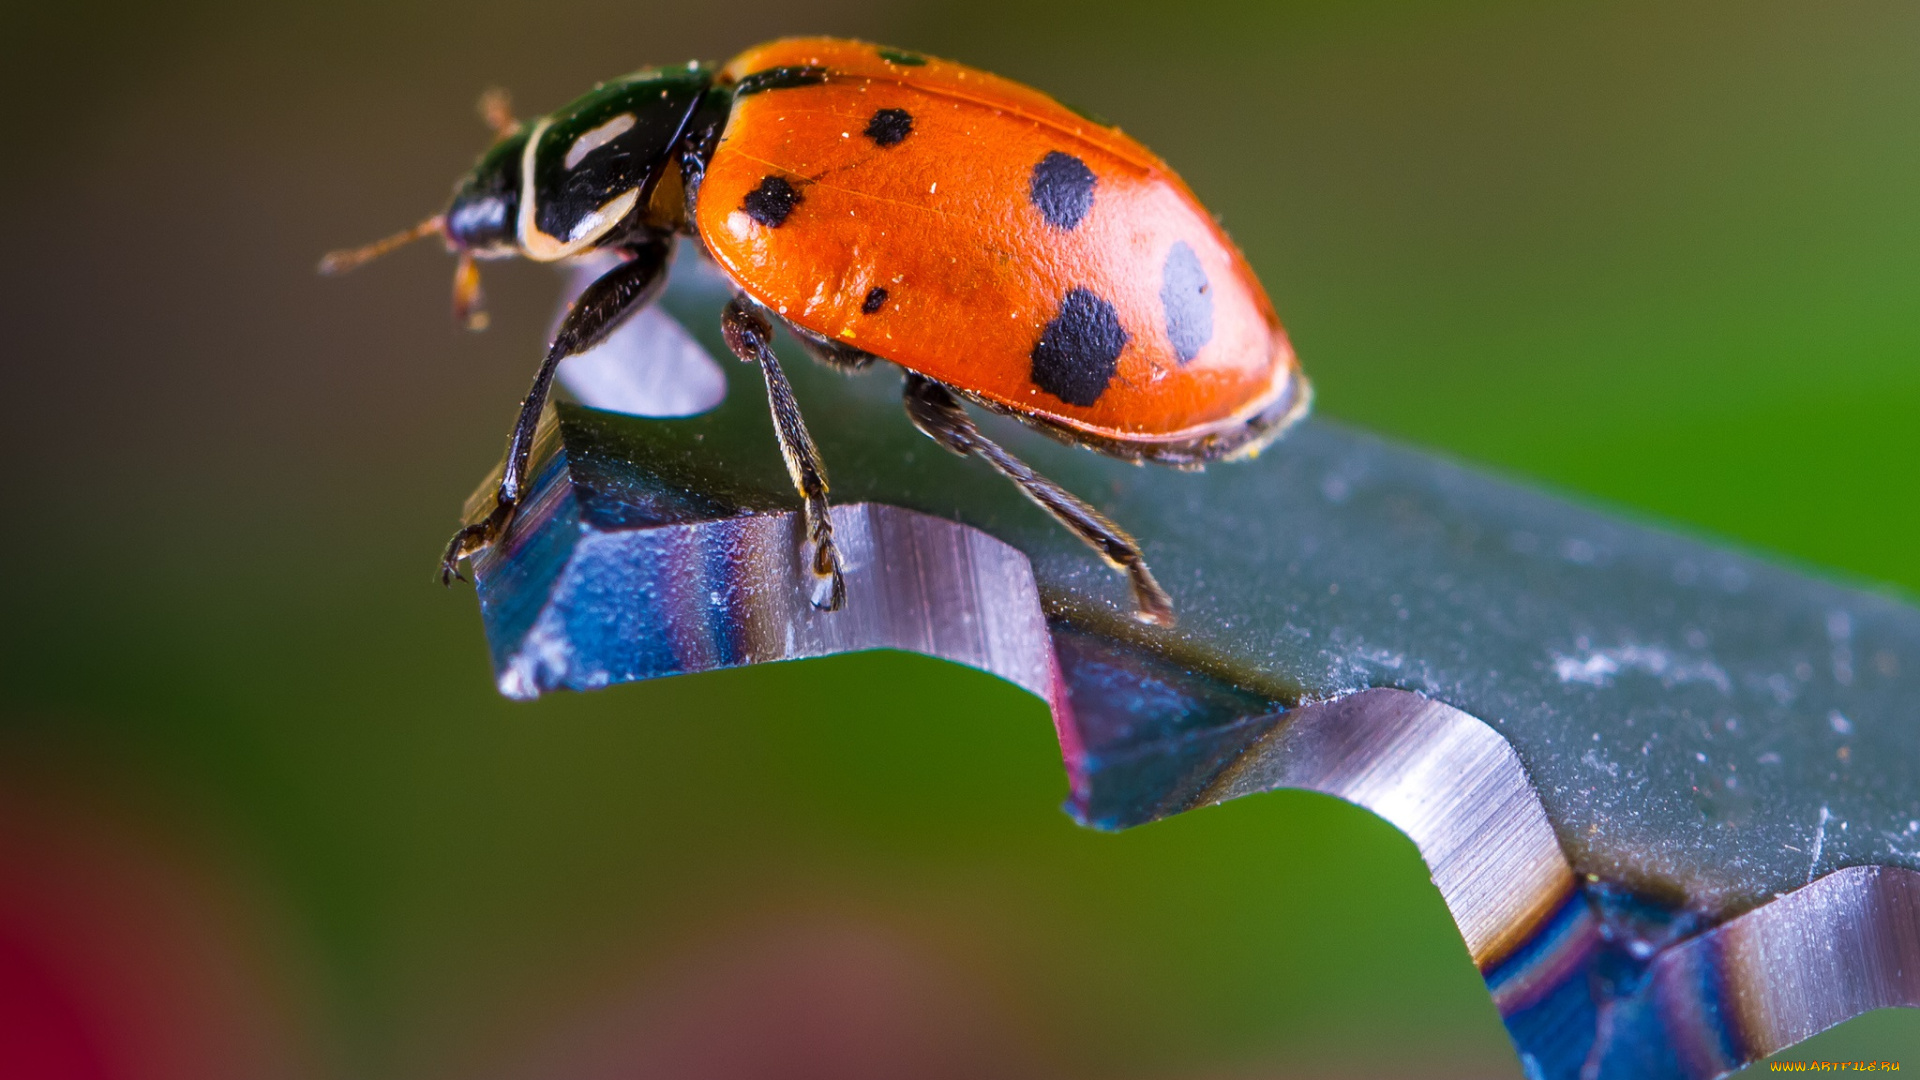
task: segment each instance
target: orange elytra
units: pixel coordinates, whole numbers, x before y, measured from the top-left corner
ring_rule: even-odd
[[[818,360],[847,368],[885,360],[906,370],[905,402],[912,422],[951,451],[983,458],[1130,578],[1141,619],[1170,624],[1172,604],[1146,567],[1137,543],[1116,525],[979,434],[961,399],[1013,416],[1055,437],[1122,458],[1190,468],[1256,452],[1306,411],[1310,394],[1277,316],[1244,258],[1175,173],[1138,142],[1023,85],[959,64],[846,39],[800,38],[759,45],[716,70],[699,64],[643,71],[604,84],[554,113],[519,124],[497,96],[486,101],[500,138],[461,182],[447,211],[386,242],[329,256],[322,269],[343,270],[416,236],[438,234],[457,255],[456,310],[478,322],[475,260],[516,256],[554,262],[611,250],[623,260],[586,289],[557,331],[513,432],[493,512],[457,533],[443,557],[443,577],[500,536],[521,498],[532,435],[559,359],[590,347],[659,293],[675,234],[692,232],[739,290],[722,319],[729,348],[764,371],[782,451],[803,502],[813,603],[831,611],[844,597],[822,466],[770,345],[772,322],[786,324]]]

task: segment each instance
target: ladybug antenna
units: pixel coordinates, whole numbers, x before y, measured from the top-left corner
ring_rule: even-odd
[[[471,331],[481,331],[487,328],[490,320],[485,308],[478,263],[469,252],[461,251],[457,262],[453,287],[453,315],[456,322]]]
[[[344,273],[419,239],[433,235],[445,235],[445,215],[436,215],[406,230],[358,248],[333,251],[324,256],[317,268],[323,276]]]
[[[477,110],[496,138],[504,138],[517,132],[521,126],[513,114],[510,94],[505,88],[493,87],[483,92],[477,103]]]

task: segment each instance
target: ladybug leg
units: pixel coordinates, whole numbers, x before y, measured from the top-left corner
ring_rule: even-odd
[[[904,391],[905,408],[914,425],[935,441],[960,456],[977,455],[1019,486],[1021,491],[1092,548],[1109,564],[1126,574],[1137,605],[1136,617],[1142,621],[1170,627],[1176,620],[1170,599],[1151,573],[1137,542],[1123,529],[1081,499],[1035,472],[1032,468],[980,433],[955,396],[945,386],[919,375],[907,373]]]
[[[843,605],[845,590],[839,557],[833,540],[826,473],[821,457],[807,430],[789,384],[771,346],[772,324],[744,294],[735,296],[722,315],[722,332],[731,351],[742,361],[760,365],[767,387],[769,403],[782,455],[793,483],[803,500],[804,521],[812,547],[810,600],[816,608],[832,612]]]
[[[812,359],[826,367],[847,375],[858,374],[868,370],[877,358],[872,354],[814,333],[783,319],[784,324]]]
[[[524,492],[526,473],[537,427],[560,360],[597,345],[625,319],[649,303],[665,283],[665,270],[672,250],[670,240],[654,238],[630,248],[631,257],[596,280],[574,301],[556,332],[530,390],[522,403],[511,435],[493,510],[484,520],[460,529],[448,544],[440,564],[443,585],[459,577],[458,563],[488,548],[504,533]]]

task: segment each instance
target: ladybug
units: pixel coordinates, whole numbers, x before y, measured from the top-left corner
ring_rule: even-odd
[[[459,576],[458,563],[498,541],[524,494],[533,435],[559,361],[593,346],[661,292],[675,234],[690,233],[738,289],[721,318],[728,349],[763,372],[780,449],[803,504],[811,603],[833,611],[845,595],[828,509],[826,472],[771,345],[773,324],[783,324],[819,362],[847,370],[885,360],[905,370],[904,403],[912,423],[951,452],[981,457],[1128,578],[1141,620],[1170,625],[1174,611],[1131,535],[979,433],[962,402],[1011,416],[1055,438],[1123,459],[1188,469],[1256,453],[1306,411],[1311,395],[1283,329],[1246,261],[1177,175],[1138,142],[1025,86],[964,65],[851,40],[803,37],[750,48],[722,67],[651,68],[602,84],[557,112],[516,123],[499,96],[482,101],[498,139],[459,184],[447,210],[392,238],[326,258],[322,271],[340,272],[414,239],[436,234],[456,256],[455,316],[479,327],[477,260],[518,256],[551,263],[609,251],[622,260],[590,285],[565,314],[516,418],[492,513],[454,535],[442,558],[442,581]]]

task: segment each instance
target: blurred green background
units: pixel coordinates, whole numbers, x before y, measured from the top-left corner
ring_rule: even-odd
[[[342,281],[315,278],[314,258],[429,214],[484,142],[473,98],[497,84],[538,112],[608,75],[807,31],[857,35],[948,56],[1025,80],[1114,120],[1173,162],[1249,253],[1319,387],[1321,412],[1677,527],[1868,581],[1920,588],[1913,464],[1920,449],[1920,7],[1904,2],[1306,3],[990,0],[244,4],[46,5],[6,13],[0,67],[13,133],[0,184],[8,386],[4,641],[0,646],[0,1052],[57,1077],[1450,1077],[1518,1075],[1497,1018],[1411,845],[1375,818],[1316,796],[1264,795],[1112,837],[1075,829],[1056,808],[1066,787],[1043,707],[993,680],[911,657],[868,655],[510,704],[493,694],[472,595],[429,584],[460,500],[497,456],[557,288],[539,267],[491,271],[495,331],[470,338],[445,317],[448,261],[426,245]],[[1884,1013],[1788,1055],[1920,1060],[1920,1022]]]

